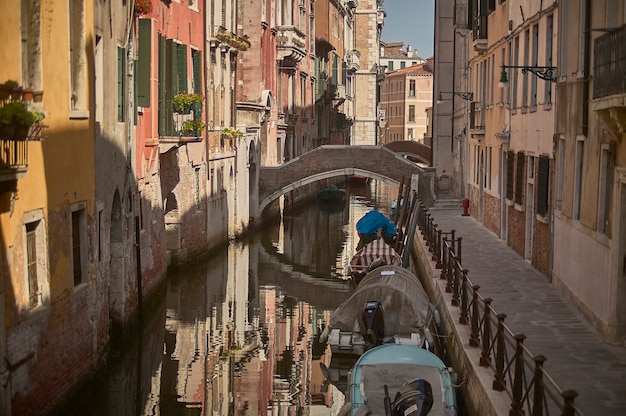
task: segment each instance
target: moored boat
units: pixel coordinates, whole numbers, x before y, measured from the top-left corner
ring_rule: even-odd
[[[321,201],[341,201],[345,199],[346,195],[346,191],[332,184],[330,187],[321,190],[318,194],[318,199]]]
[[[348,389],[346,396],[346,403],[340,412],[341,416],[368,414],[375,415],[438,416],[457,416],[457,406],[453,375],[441,359],[434,354],[424,349],[408,345],[386,344],[370,349],[359,358],[348,374]]]
[[[353,292],[334,312],[320,338],[328,343],[334,355],[360,355],[372,347],[385,343],[405,344],[427,348],[432,342],[430,327],[436,312],[418,278],[408,270],[396,265],[386,265],[377,268],[366,275]]]

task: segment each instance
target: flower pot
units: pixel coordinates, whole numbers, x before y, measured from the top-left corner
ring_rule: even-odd
[[[36,102],[42,102],[43,98],[43,91],[33,91],[33,101]]]
[[[0,100],[6,100],[11,96],[12,88],[10,88],[0,84]]]
[[[14,136],[15,140],[27,140],[30,129],[30,126],[23,125],[18,123],[15,127],[15,131]]]
[[[33,90],[30,88],[24,88],[22,91],[22,99],[27,102],[29,102],[33,100]]]

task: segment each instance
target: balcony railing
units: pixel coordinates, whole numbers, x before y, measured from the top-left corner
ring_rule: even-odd
[[[472,20],[472,26],[473,46],[475,50],[483,50],[487,48],[487,34],[488,36],[487,27],[488,27],[487,20],[487,16],[474,16]]]
[[[191,139],[198,139],[202,137],[202,133],[204,126],[200,127],[202,115],[202,104],[196,106],[187,113],[178,113],[174,111],[172,104],[173,100],[159,100],[159,122],[158,126],[159,136],[161,140],[175,138],[178,140],[182,138]]]
[[[360,69],[360,54],[357,50],[353,50],[348,52],[347,52],[345,57],[346,61],[346,68],[348,72],[352,72],[357,71]]]
[[[597,38],[594,43],[594,62],[593,95],[594,99],[616,94],[622,94],[626,93],[626,24],[620,28],[609,32]]]
[[[0,138],[0,181],[13,180],[18,179],[26,173],[28,165],[28,140],[16,140],[12,138]]]
[[[484,114],[480,105],[480,102],[474,102],[474,101],[470,103],[470,113],[469,115],[470,129],[475,130],[484,130],[485,121]]]

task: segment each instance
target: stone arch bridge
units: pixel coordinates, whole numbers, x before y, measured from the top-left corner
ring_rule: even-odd
[[[390,149],[391,146],[356,146],[326,145],[314,149],[277,167],[263,167],[259,169],[259,214],[263,211],[269,204],[288,192],[317,181],[332,177],[358,175],[380,180],[398,187],[403,177],[410,180],[414,174],[418,175],[419,181],[418,193],[423,201],[427,204],[432,201],[434,186],[435,169],[421,166],[407,159],[403,155],[411,152],[396,152]]]

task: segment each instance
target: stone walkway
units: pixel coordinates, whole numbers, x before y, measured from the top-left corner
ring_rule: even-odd
[[[481,296],[493,298],[492,306],[496,311],[507,315],[505,323],[514,332],[527,335],[524,345],[533,353],[543,355],[547,358],[544,368],[563,390],[572,389],[579,393],[574,403],[586,416],[626,416],[626,348],[611,346],[605,343],[592,326],[572,307],[568,304],[547,278],[536,270],[495,235],[472,217],[463,217],[461,209],[429,209],[434,221],[442,231],[456,230],[456,237],[462,237],[462,265],[469,270],[468,276],[472,282],[480,285]]]

